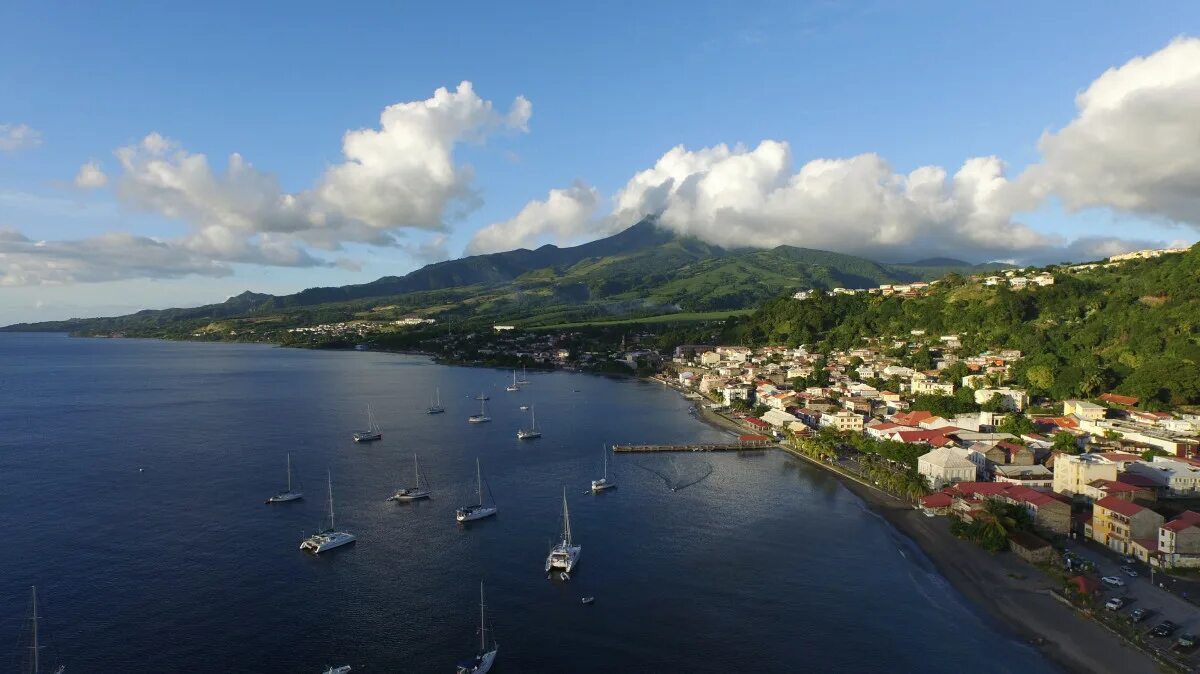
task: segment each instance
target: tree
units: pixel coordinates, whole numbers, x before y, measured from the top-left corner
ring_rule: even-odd
[[[942,370],[939,375],[939,379],[943,382],[958,384],[965,377],[970,374],[970,370],[964,362],[960,361],[956,361]]]
[[[991,397],[980,406],[982,411],[995,413],[1006,412],[1009,408],[1007,400],[1001,393],[994,393]]]
[[[1044,391],[1049,390],[1054,384],[1054,371],[1051,367],[1044,365],[1036,365],[1027,369],[1025,373],[1026,380],[1031,387]]]
[[[1052,449],[1063,453],[1072,454],[1079,454],[1081,450],[1078,445],[1078,439],[1072,434],[1065,431],[1060,431],[1053,436]]]
[[[1035,428],[1033,423],[1024,414],[1018,413],[1013,413],[1005,416],[997,426],[996,431],[1004,433],[1008,433],[1019,436],[1034,432]]]
[[[1149,448],[1140,454],[1142,461],[1151,462],[1155,456],[1170,456],[1167,452],[1159,448]]]

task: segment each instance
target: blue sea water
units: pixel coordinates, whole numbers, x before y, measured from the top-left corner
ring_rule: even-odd
[[[495,672],[1054,672],[1034,651],[1002,634],[938,576],[921,552],[828,475],[781,453],[619,455],[608,464],[616,491],[585,495],[590,480],[600,475],[602,443],[720,440],[727,436],[688,416],[689,401],[653,383],[559,372],[529,374],[530,384],[520,393],[506,393],[507,371],[438,366],[421,357],[377,353],[301,351],[266,346],[68,338],[50,334],[0,334],[0,518],[5,536],[0,572],[0,669],[19,671],[27,657],[29,586],[38,585],[45,662],[66,664],[69,672],[320,672],[326,664],[351,664],[356,672],[445,672],[475,652],[479,581],[487,583],[489,618],[501,650]],[[548,580],[542,570],[549,541],[557,534],[562,488],[566,487],[582,561],[570,581]],[[297,549],[303,537],[324,525],[326,470],[332,474],[338,526],[358,534],[357,544],[316,558]],[[452,511],[474,499],[474,463],[477,456],[500,511],[497,517],[460,527]],[[384,498],[410,481],[415,452],[435,492],[430,501],[396,505]],[[262,500],[283,487],[287,452],[306,496],[302,502],[267,507]],[[383,442],[356,446],[349,434],[365,424],[368,402],[383,428]],[[528,420],[518,405],[535,402],[543,439],[521,442],[514,432]],[[488,392],[492,424],[468,425],[479,391]],[[447,414],[423,413],[438,386]]]

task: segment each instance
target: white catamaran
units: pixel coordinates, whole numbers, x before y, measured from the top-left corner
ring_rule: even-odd
[[[440,414],[446,412],[440,401],[440,388],[435,388],[435,399],[427,409],[427,414]]]
[[[493,421],[487,414],[486,401],[486,397],[480,398],[481,404],[481,409],[480,414],[468,416],[468,423],[485,423]]]
[[[515,392],[520,390],[517,379],[516,371],[514,368],[512,383],[506,387],[506,391],[511,392]]]
[[[456,674],[487,674],[493,665],[498,653],[498,645],[493,638],[491,648],[488,647],[483,582],[480,586],[480,642],[479,653],[472,659],[458,663]]]
[[[554,568],[560,569],[569,574],[578,562],[582,547],[573,543],[566,494],[565,486],[563,492],[563,504],[562,521],[563,525],[561,541],[552,548],[546,560],[545,570],[548,574]]]
[[[368,442],[382,440],[382,435],[381,430],[374,417],[371,406],[368,404],[367,408],[368,416],[368,430],[358,431],[353,434],[353,438],[355,442]]]
[[[303,498],[303,494],[293,489],[292,482],[292,473],[291,469],[290,452],[287,455],[287,487],[286,491],[280,492],[270,497],[265,502],[269,504],[286,502],[299,500]]]
[[[408,502],[427,498],[432,494],[426,480],[423,486],[422,476],[419,466],[416,453],[414,456],[415,482],[413,487],[400,489],[386,500],[390,501]]]
[[[615,482],[610,482],[607,478],[607,461],[608,451],[606,446],[603,447],[603,477],[597,480],[593,480],[591,483],[592,492],[598,492],[617,487]]]
[[[30,665],[32,674],[41,674],[40,664],[42,647],[39,642],[39,621],[36,586],[31,586],[31,614],[32,636],[32,644],[30,647],[31,654]],[[65,666],[60,666],[52,670],[53,674],[62,674],[65,670]]]
[[[331,474],[328,478],[328,491],[330,524],[328,529],[314,534],[301,543],[300,549],[318,554],[356,541],[356,536],[352,533],[336,530],[335,524],[332,491]]]
[[[482,486],[481,469],[479,460],[477,457],[477,503],[464,506],[456,510],[456,520],[460,523],[484,518],[497,514],[497,509],[494,499],[492,505],[484,505],[482,493]]]
[[[522,440],[540,438],[542,434],[536,425],[536,421],[535,410],[531,404],[530,409],[531,426],[527,429],[519,429],[517,432],[517,438]]]

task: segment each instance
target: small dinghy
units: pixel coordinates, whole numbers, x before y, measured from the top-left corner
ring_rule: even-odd
[[[594,602],[595,598],[591,596],[586,597],[581,597],[581,604],[585,605],[589,605]]]

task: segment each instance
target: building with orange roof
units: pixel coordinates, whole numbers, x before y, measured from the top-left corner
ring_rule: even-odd
[[[1165,519],[1156,512],[1130,501],[1111,495],[1094,502],[1090,536],[1094,540],[1122,554],[1133,554],[1134,540],[1156,538]]]

